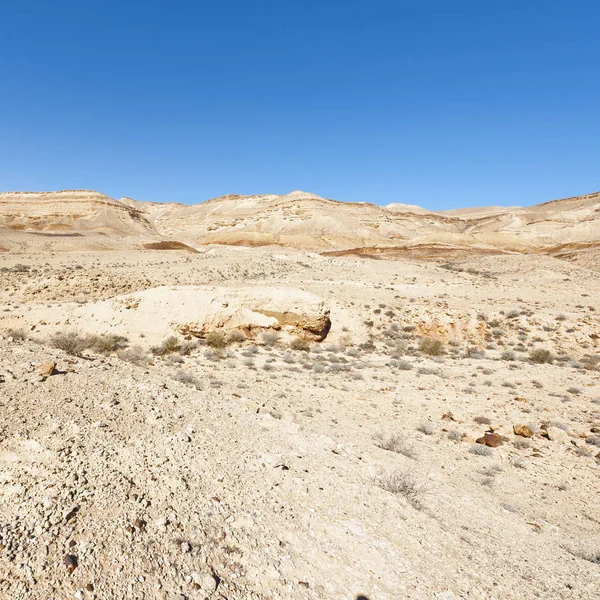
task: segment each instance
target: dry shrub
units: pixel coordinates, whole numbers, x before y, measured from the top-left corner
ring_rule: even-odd
[[[444,354],[445,350],[443,342],[440,340],[429,338],[424,338],[421,342],[419,348],[422,353],[431,356],[439,356]]]
[[[50,337],[50,344],[55,348],[62,350],[71,355],[78,356],[85,350],[91,346],[92,342],[89,337],[83,335],[77,331],[73,330],[70,331],[58,332]]]
[[[554,357],[552,353],[548,350],[544,349],[536,349],[531,352],[529,356],[529,360],[535,363],[542,364],[549,364],[554,361]]]
[[[273,331],[264,331],[261,336],[261,340],[264,345],[268,347],[272,347],[277,343],[280,338],[279,334]]]
[[[310,352],[310,345],[307,340],[297,337],[291,341],[289,345],[291,349],[299,351]]]
[[[150,351],[157,356],[164,356],[179,351],[181,346],[179,339],[175,336],[169,336],[158,346],[151,347]]]
[[[379,486],[385,490],[395,494],[404,496],[409,503],[416,509],[421,509],[423,496],[426,490],[425,486],[417,480],[415,476],[407,471],[397,470],[379,478]]]
[[[25,341],[28,336],[24,329],[11,329],[13,328],[5,330],[5,336],[10,338],[14,341]]]
[[[243,343],[247,338],[245,334],[240,330],[232,330],[227,336],[227,343]]]
[[[89,337],[90,347],[93,351],[102,354],[107,354],[126,348],[128,341],[126,337],[113,334],[105,334],[103,335],[93,335]]]
[[[224,348],[227,344],[227,339],[224,333],[215,331],[214,331],[207,334],[205,338],[206,344],[214,348]]]
[[[177,381],[186,385],[187,386],[192,387],[198,390],[202,390],[202,385],[195,375],[183,370],[179,370],[174,374],[172,378]]]
[[[385,435],[381,433],[377,433],[373,438],[376,446],[382,449],[398,453],[410,458],[414,458],[416,454],[413,446],[407,443],[405,439],[398,434],[393,434]]]
[[[135,364],[140,365],[144,365],[148,363],[149,359],[147,355],[141,346],[133,346],[135,347],[119,350],[116,355],[122,360]]]

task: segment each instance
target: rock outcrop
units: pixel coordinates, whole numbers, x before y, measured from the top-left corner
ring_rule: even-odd
[[[285,336],[298,336],[309,340],[320,341],[326,337],[331,326],[330,310],[325,301],[315,295],[298,289],[279,287],[249,287],[233,288],[205,286],[166,286],[87,305],[74,310],[73,319],[85,322],[88,332],[124,334],[143,333],[146,340],[159,340],[175,332],[187,337],[203,338],[210,332],[217,331],[226,333],[235,330],[242,331],[249,339],[266,330],[278,331]]]

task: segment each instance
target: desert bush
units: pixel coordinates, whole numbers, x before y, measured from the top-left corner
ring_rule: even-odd
[[[487,417],[483,416],[478,416],[473,419],[475,423],[483,425],[487,425],[491,424],[491,420]]]
[[[226,338],[227,343],[231,344],[232,343],[243,343],[247,339],[245,334],[240,330],[232,330],[227,336],[227,340]]]
[[[428,367],[421,367],[416,371],[420,374],[425,375],[439,375],[440,372],[439,369],[432,368]]]
[[[175,336],[169,336],[158,346],[154,346],[150,348],[151,353],[157,356],[164,356],[176,352],[180,351],[180,344],[179,339]]]
[[[299,337],[295,337],[289,344],[290,348],[294,350],[299,351],[310,352],[310,345],[307,340]]]
[[[530,352],[529,359],[532,362],[540,364],[549,363],[553,363],[554,357],[550,351],[546,349],[535,349]]]
[[[274,346],[279,340],[281,336],[277,332],[271,331],[266,331],[262,333],[261,338],[263,345],[270,347]]]
[[[531,448],[531,442],[527,439],[522,438],[518,438],[513,440],[513,444],[515,448],[523,450]]]
[[[24,329],[15,329],[9,328],[4,333],[6,337],[12,338],[13,341],[25,341],[28,336]]]
[[[204,355],[206,359],[215,362],[225,358],[226,356],[222,349],[210,349],[206,351]]]
[[[442,341],[437,339],[429,338],[422,338],[419,348],[422,353],[431,356],[439,356],[445,353],[444,345]]]
[[[401,495],[416,509],[421,509],[423,496],[426,490],[425,486],[416,479],[415,475],[406,471],[397,470],[379,478],[379,486],[383,489],[394,494]]]
[[[501,359],[505,361],[515,361],[516,359],[516,354],[512,351],[503,351],[501,355]]]
[[[128,341],[126,337],[114,334],[104,334],[102,335],[92,335],[89,339],[91,349],[95,352],[102,354],[107,354],[126,348]]]
[[[462,433],[459,431],[455,429],[448,431],[448,437],[451,441],[455,441],[456,442],[462,440]]]
[[[426,435],[433,435],[435,432],[435,428],[433,424],[428,422],[423,422],[417,426],[417,430]]]
[[[493,452],[491,448],[482,444],[474,444],[469,448],[469,452],[479,456],[484,456],[488,457],[493,455]]]
[[[199,339],[195,341],[185,341],[181,342],[179,350],[179,354],[186,356],[190,355],[195,350],[200,346]]]
[[[407,443],[405,439],[398,434],[393,434],[385,435],[381,433],[377,433],[373,438],[376,446],[382,449],[398,453],[410,458],[414,458],[416,455],[413,445]]]
[[[50,342],[53,347],[64,351],[71,355],[78,356],[85,350],[89,348],[92,342],[89,337],[83,335],[75,330],[70,331],[58,332],[50,337]]]
[[[392,360],[391,362],[390,360],[390,365],[395,367],[401,370],[408,370],[412,369],[412,364],[409,362],[405,360]]]
[[[206,334],[205,341],[208,346],[215,348],[224,348],[227,344],[227,339],[224,333],[215,331],[213,331]]]
[[[202,385],[195,375],[187,371],[179,370],[173,374],[172,378],[177,381],[186,385],[186,386],[194,388],[198,390],[202,390]]]
[[[117,355],[120,359],[134,364],[141,365],[148,363],[148,356],[144,351],[141,346],[133,346],[135,347],[124,349],[118,350]]]

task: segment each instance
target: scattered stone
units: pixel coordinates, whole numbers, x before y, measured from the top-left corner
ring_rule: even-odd
[[[564,443],[570,443],[570,438],[567,432],[557,427],[548,427],[546,432],[548,439],[552,441],[556,441]]]
[[[49,361],[51,362],[44,363],[39,366],[38,369],[39,374],[43,377],[48,377],[54,374],[56,367],[57,362],[53,361]]]
[[[66,554],[63,560],[67,569],[70,574],[76,569],[78,565],[78,561],[76,556],[71,554]]]
[[[514,434],[520,436],[524,437],[529,438],[533,437],[534,433],[531,428],[527,425],[522,424],[518,424],[513,426],[513,430]]]
[[[495,448],[502,445],[503,443],[502,439],[500,435],[496,433],[485,433],[483,437],[476,439],[476,443],[485,445],[490,447]]]

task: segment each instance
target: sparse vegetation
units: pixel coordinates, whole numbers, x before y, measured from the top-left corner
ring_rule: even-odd
[[[429,436],[433,435],[435,432],[435,428],[433,424],[429,422],[423,422],[417,426],[417,430],[422,433]]]
[[[165,356],[172,353],[179,351],[181,345],[179,339],[175,336],[169,336],[158,346],[154,346],[150,348],[150,352],[156,356]]]
[[[379,478],[379,484],[381,488],[394,494],[403,496],[413,507],[420,510],[422,506],[423,497],[426,491],[426,487],[417,479],[415,475],[409,472],[400,470],[396,470]]]
[[[87,349],[91,346],[92,342],[89,337],[82,334],[74,330],[68,331],[58,332],[50,337],[50,344],[55,348],[62,350],[71,355],[79,356]]]
[[[178,370],[172,377],[173,379],[190,387],[200,390],[202,389],[202,385],[196,376],[189,372],[182,370]]]
[[[535,349],[530,353],[529,358],[530,361],[535,363],[542,364],[548,364],[554,362],[554,356],[549,350],[545,349]]]
[[[223,332],[213,331],[206,334],[205,341],[207,345],[213,348],[220,349],[226,347],[227,343],[227,336]]]
[[[307,340],[299,337],[295,337],[289,344],[290,348],[294,350],[299,351],[310,352],[310,345]]]
[[[469,452],[478,456],[484,456],[489,457],[493,455],[492,449],[482,444],[474,444],[469,448]]]
[[[112,334],[105,334],[101,335],[94,335],[90,336],[89,341],[91,350],[100,354],[108,354],[126,348],[128,344],[127,338],[123,336]]]
[[[442,341],[437,339],[429,338],[423,338],[419,346],[420,351],[424,354],[431,356],[442,356],[445,352],[444,345]]]
[[[117,351],[117,355],[120,359],[134,364],[141,365],[148,363],[149,358],[141,346],[138,345],[136,346],[120,350]]]
[[[400,434],[392,434],[386,435],[379,433],[374,436],[374,440],[377,447],[393,452],[398,453],[410,458],[415,458],[416,452],[413,445],[409,444]]]
[[[12,338],[13,341],[25,341],[28,337],[26,331],[23,329],[11,329],[13,328],[5,330],[4,335],[8,338]]]
[[[280,340],[280,336],[277,332],[271,331],[264,331],[261,336],[261,341],[265,346],[270,347],[274,346]]]

